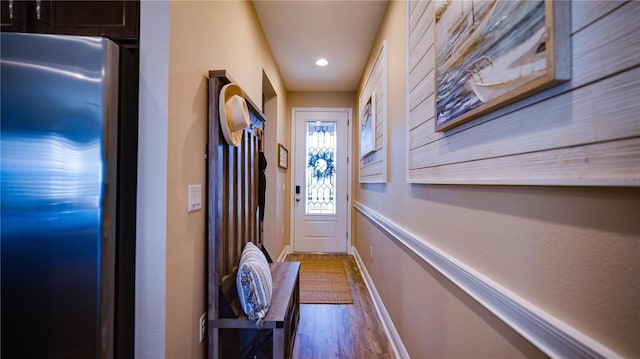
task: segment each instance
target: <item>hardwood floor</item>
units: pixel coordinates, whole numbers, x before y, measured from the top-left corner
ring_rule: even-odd
[[[376,312],[359,269],[355,260],[352,255],[328,254],[288,254],[286,261],[302,261],[306,258],[340,258],[344,261],[352,296],[354,300],[354,305],[316,304],[300,304],[300,319],[292,355],[292,359],[365,358],[394,358],[392,350]]]

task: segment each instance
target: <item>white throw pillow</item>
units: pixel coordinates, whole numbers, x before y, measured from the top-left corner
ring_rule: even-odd
[[[267,261],[261,250],[251,242],[247,242],[241,256],[236,282],[239,298],[244,312],[251,320],[255,320],[258,327],[262,326],[264,318],[269,310],[271,303],[273,283],[269,266]]]

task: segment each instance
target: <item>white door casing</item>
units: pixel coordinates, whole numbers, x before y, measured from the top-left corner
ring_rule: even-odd
[[[292,168],[292,218],[293,248],[294,252],[329,253],[347,253],[349,248],[350,216],[349,208],[351,171],[349,166],[351,129],[351,108],[293,108]]]

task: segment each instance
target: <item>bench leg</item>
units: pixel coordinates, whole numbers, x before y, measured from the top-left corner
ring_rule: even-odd
[[[274,328],[273,331],[273,359],[284,359],[285,347],[285,332],[284,328]]]
[[[209,359],[219,359],[219,329],[217,328],[212,328],[212,326],[209,326],[211,333],[209,336],[209,340],[211,340],[210,345]]]

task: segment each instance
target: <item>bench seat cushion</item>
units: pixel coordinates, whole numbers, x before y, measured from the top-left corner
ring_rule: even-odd
[[[256,321],[257,327],[261,327],[264,319],[271,305],[272,291],[273,286],[271,273],[268,262],[261,250],[252,243],[248,242],[245,247],[241,256],[236,282],[238,297],[242,306],[243,310],[249,319]]]

